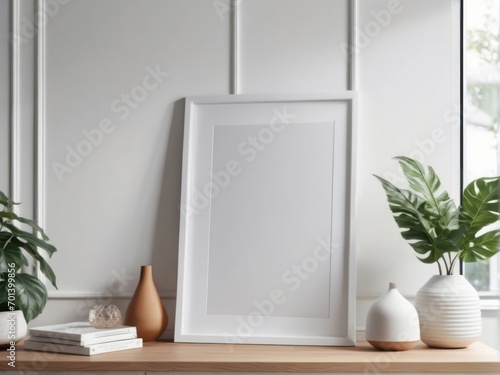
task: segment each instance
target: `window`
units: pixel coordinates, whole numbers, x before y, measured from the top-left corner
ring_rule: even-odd
[[[495,176],[500,175],[500,149],[499,145],[500,137],[499,127],[500,115],[500,22],[500,0],[466,0],[465,4],[464,57],[464,75],[466,90],[464,97],[464,149],[463,170],[464,186],[474,179],[485,176]],[[500,280],[500,256],[496,255],[488,260],[477,263],[464,263],[464,273],[466,277],[475,287],[480,292],[498,293]]]

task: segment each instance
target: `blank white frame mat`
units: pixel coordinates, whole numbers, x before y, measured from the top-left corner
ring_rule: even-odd
[[[193,97],[186,98],[182,181],[178,282],[175,341],[239,344],[322,345],[355,346],[355,252],[353,227],[355,207],[355,149],[357,98],[355,92],[347,91],[326,95],[240,95]]]

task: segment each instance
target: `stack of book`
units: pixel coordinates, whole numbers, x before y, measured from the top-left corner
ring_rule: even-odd
[[[75,322],[64,324],[31,328],[29,339],[25,340],[24,345],[25,349],[83,355],[92,355],[142,347],[142,339],[137,337],[137,332],[136,327],[128,326],[120,326],[113,328],[98,329],[93,327],[87,322]]]

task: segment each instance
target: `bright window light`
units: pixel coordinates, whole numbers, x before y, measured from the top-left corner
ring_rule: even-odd
[[[464,188],[472,180],[480,177],[500,175],[500,135],[499,131],[500,107],[500,0],[466,0],[465,4],[464,57],[464,76],[466,89],[464,101]],[[498,294],[500,279],[500,258],[498,254],[488,260],[476,263],[464,263],[464,270],[465,276],[475,287],[478,291],[487,294]]]

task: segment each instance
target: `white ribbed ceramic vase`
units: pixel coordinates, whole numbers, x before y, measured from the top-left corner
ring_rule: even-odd
[[[461,275],[435,275],[418,291],[416,298],[416,306],[419,316],[421,336],[421,340],[429,346],[443,348],[464,348],[476,341],[481,333],[481,316],[478,293],[470,283]]]

